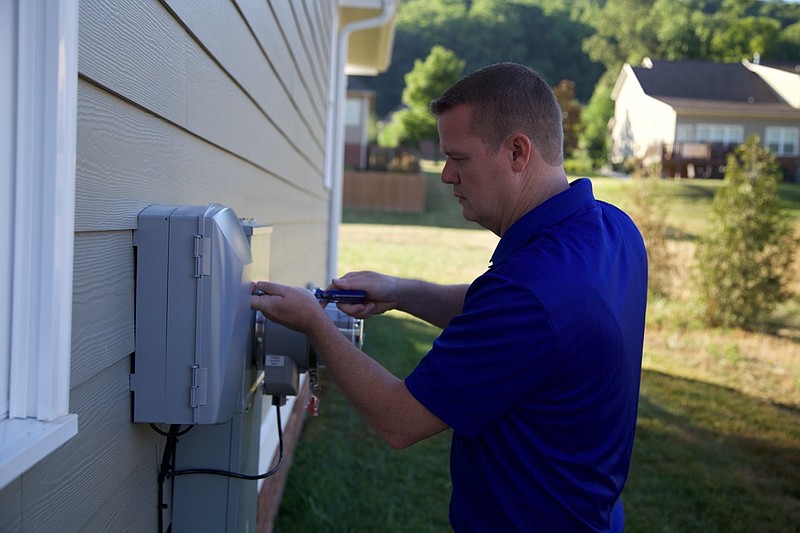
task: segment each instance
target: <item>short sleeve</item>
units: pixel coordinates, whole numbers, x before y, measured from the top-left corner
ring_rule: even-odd
[[[406,379],[406,385],[414,397],[452,428],[466,435],[474,435],[535,391],[554,371],[557,365],[557,342],[547,312],[533,293],[525,286],[490,271],[476,280],[467,292],[463,312],[455,317],[434,343],[431,349],[416,368]]]

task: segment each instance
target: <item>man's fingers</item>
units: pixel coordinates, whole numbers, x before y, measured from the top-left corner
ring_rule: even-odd
[[[272,282],[264,281],[259,281],[255,283],[256,289],[261,291],[266,294],[275,294],[275,295],[283,293],[282,286],[278,284]]]
[[[349,289],[351,284],[347,278],[335,278],[331,280],[331,287],[338,289],[347,290]]]
[[[345,313],[353,317],[361,319],[365,319],[377,313],[377,306],[371,302],[361,304],[337,304],[337,307]]]

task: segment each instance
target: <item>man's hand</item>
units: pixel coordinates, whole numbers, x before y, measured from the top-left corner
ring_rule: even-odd
[[[453,316],[461,312],[468,285],[441,285],[414,279],[400,278],[368,271],[350,272],[332,282],[332,287],[345,290],[362,290],[368,293],[364,304],[338,304],[339,309],[352,316],[362,319],[394,309],[408,313],[441,328],[446,328]]]
[[[374,315],[383,313],[389,310],[397,308],[399,304],[399,280],[393,277],[369,271],[359,271],[346,274],[340,278],[332,280],[332,288],[344,290],[362,290],[367,292],[366,302],[358,304],[351,304],[339,303],[338,307],[344,312],[353,317],[364,319]]]
[[[315,325],[321,320],[329,320],[322,307],[310,291],[302,288],[290,287],[270,282],[259,281],[254,284],[254,293],[251,299],[251,308],[260,310],[271,320],[294,330],[309,334]]]

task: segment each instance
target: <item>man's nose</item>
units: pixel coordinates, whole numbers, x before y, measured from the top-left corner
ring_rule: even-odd
[[[453,167],[449,161],[446,161],[442,169],[441,174],[441,181],[446,184],[454,184],[459,181],[459,177],[457,172],[453,168]]]

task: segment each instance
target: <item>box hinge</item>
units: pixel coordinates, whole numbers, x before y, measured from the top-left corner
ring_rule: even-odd
[[[207,404],[207,368],[202,368],[197,365],[192,365],[191,370],[192,375],[191,379],[190,394],[190,405],[193,409]]]
[[[197,233],[194,237],[194,251],[193,255],[194,259],[194,270],[193,277],[198,278],[209,275],[210,263],[211,239]]]

